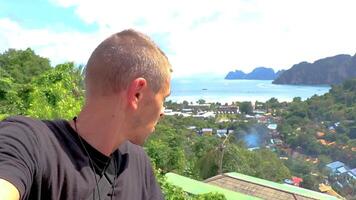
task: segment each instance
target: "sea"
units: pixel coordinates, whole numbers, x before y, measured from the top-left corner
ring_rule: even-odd
[[[328,85],[315,85],[311,86],[307,85],[280,85],[272,84],[272,80],[226,80],[223,78],[174,78],[171,82],[171,95],[166,99],[179,103],[186,101],[196,103],[200,98],[208,102],[214,102],[227,103],[247,101],[255,102],[256,101],[264,102],[274,97],[280,102],[286,101],[288,102],[292,101],[294,97],[300,97],[303,101],[315,95],[322,95],[328,92],[332,88]]]

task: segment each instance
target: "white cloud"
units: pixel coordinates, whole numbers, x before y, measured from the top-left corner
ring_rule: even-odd
[[[84,64],[88,58],[91,52],[104,36],[100,38],[100,33],[92,34],[85,34],[77,32],[65,32],[59,33],[45,29],[27,29],[23,28],[17,23],[5,18],[0,20],[0,36],[2,39],[0,43],[0,51],[3,52],[9,48],[24,49],[29,47],[35,50],[36,53],[44,57],[50,58],[53,65],[67,61],[72,61],[78,64]]]
[[[167,33],[166,38],[169,50],[168,56],[172,62],[176,76],[197,73],[211,72],[224,74],[230,70],[239,69],[247,72],[258,66],[265,66],[277,69],[288,68],[297,63],[303,61],[313,62],[317,59],[343,53],[356,54],[356,29],[354,25],[356,1],[350,0],[300,0],[296,1],[288,0],[272,0],[268,1],[258,0],[182,0],[178,1],[158,0],[145,1],[141,0],[124,1],[120,0],[52,0],[61,7],[76,7],[76,14],[87,23],[97,23],[100,29],[98,33],[87,34],[78,32],[64,33],[55,33],[48,30],[25,30],[15,24],[5,20],[0,21],[1,36],[6,35],[6,44],[0,43],[1,47],[6,46],[35,46],[40,52],[54,60],[73,60],[84,64],[91,52],[101,39],[115,32],[128,28],[135,28],[151,36],[156,34]]]

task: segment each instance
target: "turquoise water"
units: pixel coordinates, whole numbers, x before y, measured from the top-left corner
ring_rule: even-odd
[[[177,102],[181,102],[185,100],[189,102],[195,102],[200,99],[204,99],[208,102],[213,102],[230,103],[234,101],[266,101],[273,97],[277,98],[280,101],[291,101],[295,97],[300,97],[304,100],[314,95],[321,95],[329,91],[330,86],[306,86],[284,85],[278,85],[272,84],[272,80],[226,80],[219,78],[213,78],[209,79],[173,79],[171,83],[171,96],[166,100],[171,100]]]

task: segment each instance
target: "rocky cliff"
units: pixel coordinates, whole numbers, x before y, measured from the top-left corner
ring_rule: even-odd
[[[302,62],[293,66],[288,70],[287,70],[273,81],[274,84],[303,84],[307,85],[328,84],[338,84],[348,79],[356,77],[356,55],[352,56],[348,55],[337,55],[335,56],[326,58],[315,61],[314,63]]]

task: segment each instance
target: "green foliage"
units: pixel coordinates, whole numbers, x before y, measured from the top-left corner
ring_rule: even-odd
[[[248,151],[247,149],[240,147],[236,145],[231,145],[227,151],[224,157],[224,171],[228,172],[232,171],[257,177],[277,182],[279,182],[286,178],[289,178],[291,175],[288,168],[284,165],[276,155],[276,154],[267,149],[263,149],[255,151]]]
[[[318,142],[314,136],[310,134],[299,134],[298,136],[293,139],[290,143],[294,148],[301,147],[302,147],[303,151],[307,154],[316,156],[320,154],[322,150],[322,146]]]
[[[356,93],[355,91],[356,79],[350,79],[339,85],[333,85],[329,93],[327,93],[321,96],[315,96],[305,101],[295,98],[286,108],[282,113],[283,120],[279,123],[278,130],[283,136],[285,141],[293,148],[301,147],[301,151],[307,155],[318,156],[322,155],[326,156],[331,160],[339,160],[344,162],[352,167],[356,166],[353,161],[356,157],[355,153],[352,153],[350,149],[355,146],[348,144],[350,140],[355,138],[356,132]],[[315,136],[317,130],[325,133],[322,139],[326,140],[328,142],[336,142],[335,146],[321,145]],[[336,133],[329,130],[329,126],[335,128]]]
[[[288,107],[288,112],[289,112],[287,117],[291,117],[292,116],[297,118],[301,118],[302,119],[307,117],[307,112],[308,108],[306,103],[305,102],[297,101],[293,101]]]
[[[11,115],[28,115],[33,117],[50,119],[61,118],[69,119],[76,115],[79,111],[83,103],[83,84],[82,86],[83,78],[81,72],[81,68],[76,68],[73,63],[65,63],[50,69],[35,77],[32,77],[31,82],[26,84],[15,83],[12,77],[6,77],[0,78],[0,86],[2,86],[0,90],[0,116],[5,117]]]
[[[13,78],[9,77],[2,77],[4,78],[0,78],[0,114],[7,115],[23,114],[24,112],[24,103],[22,99],[21,98],[21,94],[25,94],[21,91],[28,86],[26,85],[25,84],[22,88],[19,84],[14,83]]]
[[[172,100],[168,100],[170,101],[166,101],[164,106],[166,107],[164,108],[168,108],[174,110],[178,110],[182,109],[180,104],[176,103],[177,102],[172,102]]]
[[[157,180],[160,186],[165,199],[172,200],[180,200],[189,199],[189,194],[183,191],[182,189],[171,184],[166,181],[166,177],[164,175],[161,171],[161,170],[154,167]]]
[[[301,187],[316,191],[318,191],[319,185],[319,184],[322,180],[316,176],[314,176],[310,174],[302,176],[303,180],[303,182],[301,182]]]
[[[202,180],[209,178],[218,174],[220,161],[223,157],[222,168],[222,172],[237,172],[274,181],[281,181],[285,178],[289,178],[291,175],[289,171],[274,153],[269,150],[265,149],[258,151],[248,151],[241,143],[236,143],[234,137],[228,137],[230,138],[225,145],[224,156],[222,157],[222,149],[220,148],[222,140],[214,136],[199,136],[196,132],[187,130],[186,127],[203,123],[202,128],[207,123],[204,119],[180,118],[167,116],[157,127],[155,132],[147,142],[145,146],[149,155],[160,169],[164,172],[172,171],[195,179]],[[241,129],[245,124],[238,124],[236,128]],[[215,122],[209,122],[211,125]]]
[[[29,95],[29,99],[27,113],[28,115],[39,118],[45,118],[49,119],[62,118],[69,119],[76,115],[80,110],[80,109],[83,104],[83,93],[82,86],[80,85],[82,77],[80,73],[80,69],[75,68],[73,63],[66,63],[57,66],[53,69],[49,71],[34,79],[32,84],[33,88]]]
[[[183,147],[183,143],[185,139],[181,134],[177,134],[177,132],[174,128],[159,124],[156,128],[155,132],[150,139],[146,142],[145,147],[147,152],[155,163],[157,167],[161,169],[165,173],[173,171],[179,174],[183,174],[186,169],[186,165],[187,161],[185,156]]]
[[[356,126],[352,126],[351,128],[350,126],[350,132],[349,130],[348,137],[351,139],[356,139]]]
[[[182,189],[167,182],[166,178],[160,169],[155,167],[155,163],[153,161],[153,165],[157,180],[160,186],[166,200],[226,200],[226,199],[223,194],[213,193],[208,193],[200,195],[192,195],[182,190]]]
[[[265,109],[267,110],[272,109],[276,109],[281,107],[279,101],[278,103],[278,99],[277,99],[273,97],[274,98],[272,98],[267,101],[266,101],[265,105]]]
[[[252,114],[253,112],[253,108],[251,102],[241,102],[239,106],[240,112],[246,114]]]
[[[29,48],[25,50],[18,50],[10,49],[2,54],[0,54],[0,74],[1,74],[0,78],[2,78],[5,73],[7,77],[12,77],[15,83],[21,84],[25,84],[30,82],[32,78],[43,73],[51,68],[48,59],[40,57],[34,53],[34,51]]]
[[[297,159],[289,159],[285,161],[286,166],[293,172],[295,176],[300,176],[300,177],[306,174],[308,174],[312,171],[313,167],[310,163],[304,162],[303,160]]]
[[[6,96],[7,92],[11,90],[12,88],[13,81],[12,78],[8,77],[2,77],[0,80],[0,101],[6,99]]]
[[[205,104],[207,102],[203,99],[200,99],[196,102],[199,104]]]
[[[356,79],[349,79],[347,80],[342,84],[342,88],[347,91],[352,92],[356,92]]]
[[[226,197],[225,199],[224,195],[217,193],[208,193],[200,195],[199,195],[192,199],[197,200],[226,200]]]
[[[73,63],[66,63],[53,68],[50,67],[48,59],[36,55],[31,49],[21,50],[15,50],[11,49],[0,55],[0,114],[2,118],[11,115],[29,115],[34,117],[51,119],[56,118],[70,118],[78,112],[83,102],[83,92],[81,68],[75,68]]]

